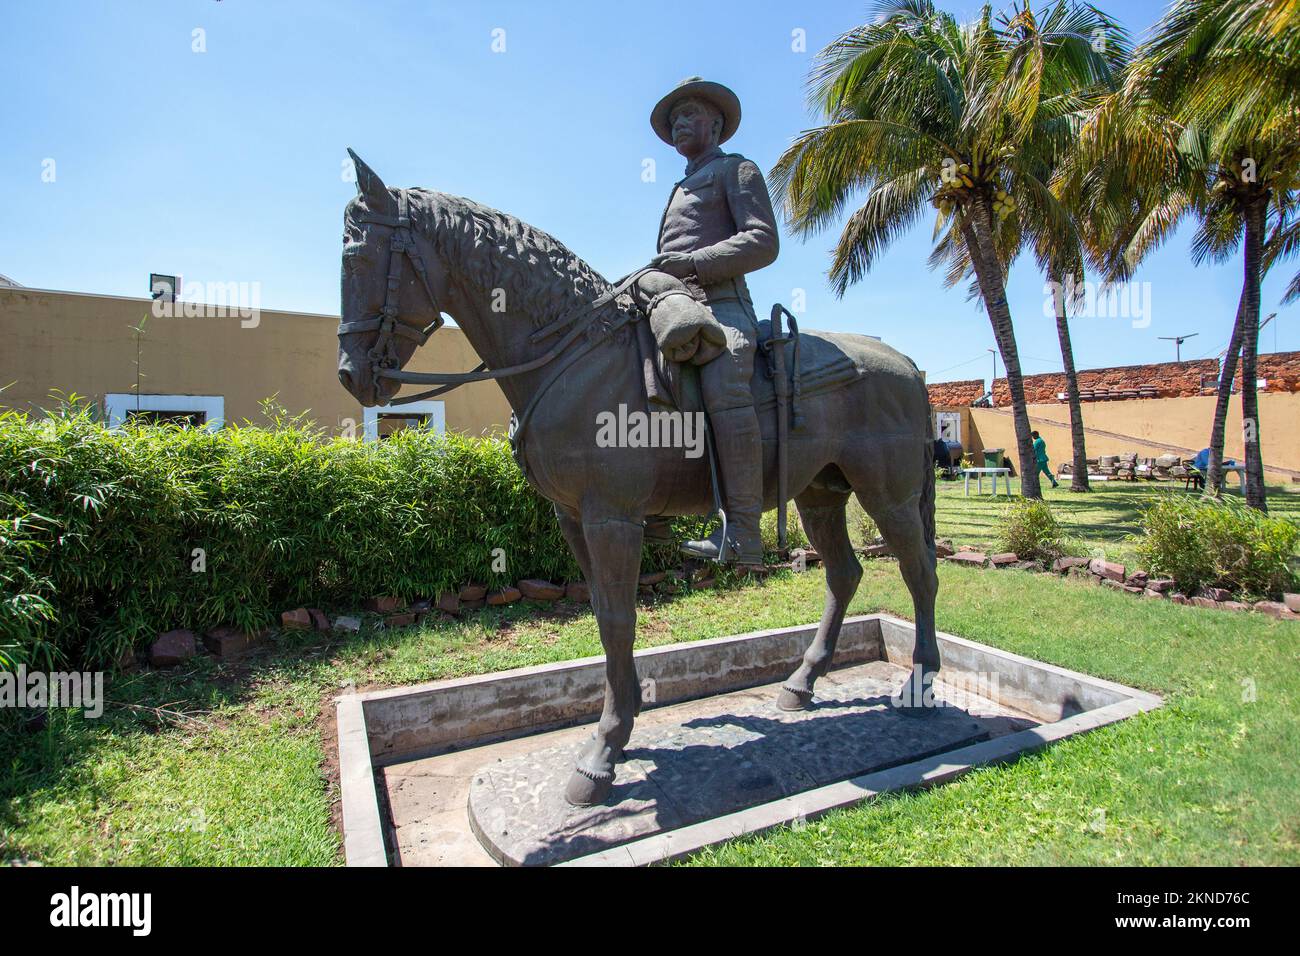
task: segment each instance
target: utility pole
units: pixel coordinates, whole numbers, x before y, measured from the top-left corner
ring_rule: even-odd
[[[1170,340],[1175,342],[1176,354],[1176,362],[1181,362],[1181,357],[1180,348],[1182,343],[1188,339],[1200,333],[1191,333],[1179,336],[1165,336],[1157,337],[1163,340]]]
[[[990,348],[986,350],[992,354],[993,362],[993,375],[990,384],[990,394],[989,392],[990,408],[995,406],[994,390],[996,379],[996,372],[998,352],[996,348]]]

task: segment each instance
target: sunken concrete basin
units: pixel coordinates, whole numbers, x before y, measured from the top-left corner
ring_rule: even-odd
[[[563,785],[604,701],[604,658],[596,657],[338,698],[337,705],[346,858],[349,865],[640,865],[669,860],[735,837],[801,821],[890,792],[940,784],[978,766],[1004,762],[1059,740],[1161,706],[1154,695],[941,633],[943,663],[930,716],[904,716],[889,701],[909,675],[913,638],[911,623],[884,615],[864,615],[845,620],[834,669],[818,683],[814,707],[799,713],[784,713],[774,705],[779,684],[796,667],[817,626],[808,625],[651,648],[636,652],[645,701],[607,806],[574,809],[563,802]]]

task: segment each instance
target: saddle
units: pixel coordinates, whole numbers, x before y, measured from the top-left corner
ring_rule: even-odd
[[[800,398],[848,386],[866,374],[866,363],[861,349],[848,348],[849,341],[838,333],[818,332],[800,332],[792,320],[788,335],[780,335],[788,349],[786,358],[778,363],[774,351],[773,322],[765,319],[758,322],[758,349],[764,359],[756,360],[750,384],[756,411],[761,414],[772,411],[778,404],[776,381],[778,364],[784,366],[793,428],[798,429],[803,424],[798,405]],[[647,400],[658,406],[683,412],[696,412],[704,409],[696,367],[716,357],[726,344],[718,326],[721,342],[715,346],[705,327],[698,332],[700,344],[697,351],[692,343],[676,348],[666,347],[658,332],[667,322],[656,324],[654,315],[649,315],[650,321],[635,323],[637,345],[643,371],[643,383]],[[694,303],[716,327],[716,322],[706,308]],[[689,356],[685,361],[677,357],[683,354]]]

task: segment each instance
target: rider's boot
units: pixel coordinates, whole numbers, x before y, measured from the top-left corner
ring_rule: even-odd
[[[727,519],[727,542],[723,543],[721,527],[707,539],[682,544],[682,551],[694,557],[746,566],[762,566],[763,552],[758,523],[762,509],[762,454],[761,433],[753,405],[711,413],[711,427],[720,467]]]

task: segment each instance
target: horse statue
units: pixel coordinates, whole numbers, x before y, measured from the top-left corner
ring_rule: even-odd
[[[606,658],[604,711],[565,788],[572,805],[605,803],[642,702],[633,656],[638,581],[645,517],[710,514],[713,498],[709,456],[683,454],[681,447],[611,447],[596,441],[597,418],[625,404],[629,412],[653,412],[632,327],[645,318],[633,302],[555,238],[511,216],[466,199],[426,189],[391,189],[353,153],[359,194],[345,207],[338,376],[343,386],[365,406],[387,404],[405,382],[441,383],[429,396],[468,381],[497,380],[515,411],[511,440],[529,482],[552,502],[560,527],[588,584]],[[789,432],[788,485],[807,536],[825,565],[826,603],[815,637],[779,694],[778,706],[789,711],[811,706],[815,681],[830,669],[843,618],[862,575],[847,530],[846,504],[855,493],[894,553],[914,602],[916,638],[912,674],[899,697],[906,712],[925,713],[918,703],[941,665],[935,631],[936,571],[932,418],[924,380],[911,360],[876,340],[856,335],[802,333],[803,362],[828,353],[854,373],[819,390],[811,376],[800,400],[801,422]],[[442,323],[444,314],[454,319],[484,363],[472,372],[439,374],[402,372],[411,355]],[[777,507],[776,427],[771,398],[773,386],[757,368],[753,383],[767,395],[755,401],[764,433],[764,509]]]

